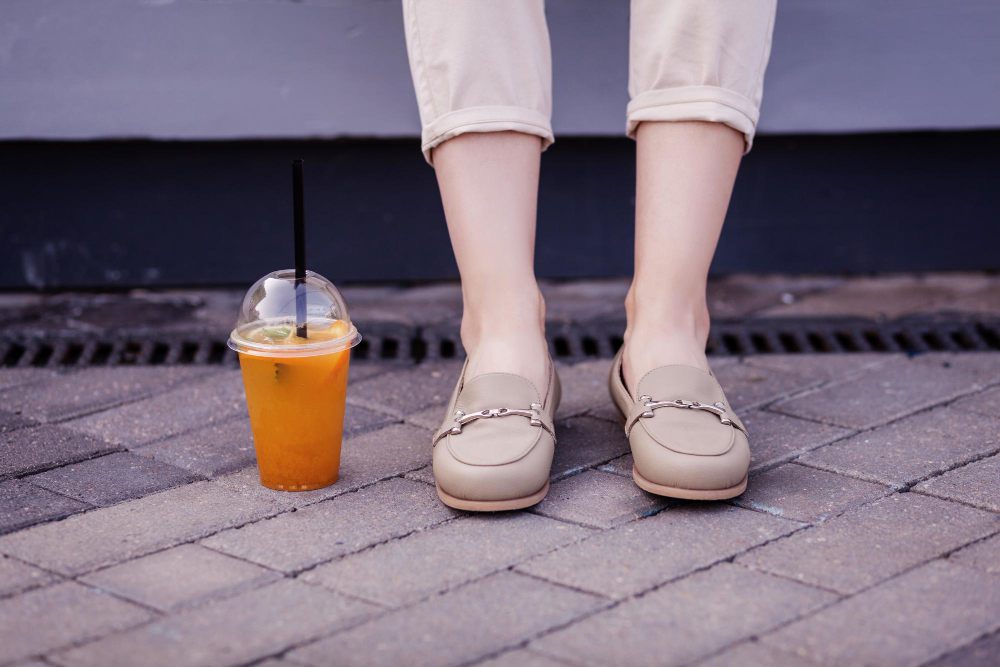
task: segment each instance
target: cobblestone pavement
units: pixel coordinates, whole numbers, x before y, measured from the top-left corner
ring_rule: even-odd
[[[530,511],[484,516],[453,511],[438,502],[432,482],[430,437],[459,372],[459,363],[353,363],[340,482],[325,489],[292,495],[259,487],[239,370],[203,366],[83,368],[68,373],[35,368],[0,369],[0,665],[428,664],[537,665],[993,665],[1000,646],[1000,353],[970,353],[769,355],[716,359],[712,366],[751,433],[752,469],[748,491],[729,503],[671,501],[642,492],[631,482],[631,456],[603,389],[608,359],[561,366],[565,397],[557,418],[559,437],[549,497]],[[877,311],[875,287],[855,288],[850,303]],[[756,308],[792,308],[785,283]],[[966,292],[990,308],[997,295],[972,285]],[[942,295],[934,291],[909,303],[931,304]],[[567,297],[564,316],[584,307]]]

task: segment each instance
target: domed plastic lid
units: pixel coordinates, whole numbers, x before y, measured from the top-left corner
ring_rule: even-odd
[[[236,325],[229,340],[229,347],[243,354],[270,356],[277,354],[291,354],[297,356],[328,353],[351,348],[360,342],[361,337],[351,320],[342,295],[329,280],[311,271],[306,271],[305,281],[298,287],[298,300],[304,300],[305,337],[300,336],[297,330],[297,300],[294,270],[288,269],[269,273],[254,284],[243,299]]]

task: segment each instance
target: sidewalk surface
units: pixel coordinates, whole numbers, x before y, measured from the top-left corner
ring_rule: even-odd
[[[549,496],[532,510],[486,516],[453,511],[438,501],[433,484],[430,439],[460,369],[460,361],[352,363],[341,477],[332,487],[307,493],[278,493],[259,486],[239,370],[202,365],[0,369],[0,665],[519,665],[995,665],[1000,651],[1000,351],[926,354],[771,354],[713,359],[713,368],[751,434],[752,468],[748,492],[728,503],[669,501],[634,486],[628,445],[605,392],[607,358],[560,366],[565,395],[557,417],[558,441]],[[713,284],[712,308],[718,318],[854,315],[877,318],[946,311],[1000,314],[1000,279],[968,275],[871,279],[734,279]],[[357,320],[455,321],[460,303],[454,285],[407,290],[381,287],[344,291]],[[547,285],[552,320],[619,315],[624,283]],[[2,295],[0,330],[26,328],[25,307],[76,303],[45,326],[83,327],[92,311],[113,317],[112,298]],[[235,313],[233,293],[184,293],[200,304],[188,314],[207,330],[227,329]],[[182,317],[163,317],[163,328],[186,326]],[[165,295],[132,296],[154,305]]]

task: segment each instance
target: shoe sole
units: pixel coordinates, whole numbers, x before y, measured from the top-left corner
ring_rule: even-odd
[[[662,496],[674,498],[696,500],[718,500],[729,499],[741,495],[746,489],[748,482],[748,475],[736,486],[723,489],[711,490],[686,489],[678,487],[673,487],[654,483],[644,478],[633,465],[633,480],[640,488],[650,493]]]
[[[537,492],[525,497],[506,500],[486,501],[467,500],[455,497],[443,491],[439,484],[435,483],[439,498],[445,505],[459,510],[479,512],[493,512],[523,509],[534,505],[541,501],[547,494],[549,489],[549,482],[547,481],[544,487]]]

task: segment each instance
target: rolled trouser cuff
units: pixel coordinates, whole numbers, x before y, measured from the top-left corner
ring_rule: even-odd
[[[751,148],[760,112],[751,101],[730,90],[709,86],[688,87],[647,91],[634,98],[627,107],[627,135],[634,139],[639,124],[644,121],[702,121],[722,123],[743,134],[745,139],[745,154]]]
[[[462,109],[447,113],[422,129],[422,151],[428,163],[433,165],[432,158],[432,149],[443,142],[463,134],[471,132],[485,133],[490,132],[514,131],[536,136],[542,138],[542,151],[555,141],[550,121],[546,115],[528,108],[504,106],[483,106]]]

